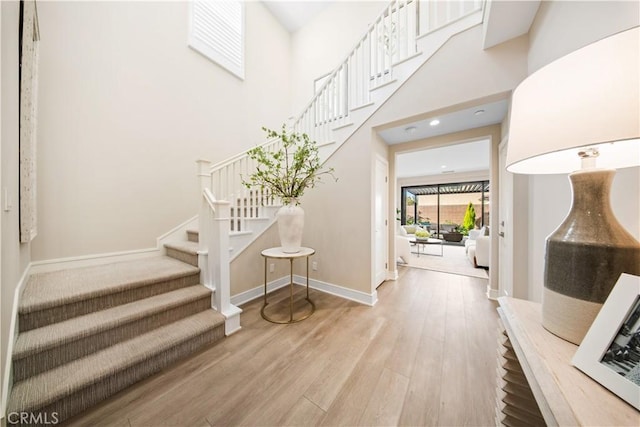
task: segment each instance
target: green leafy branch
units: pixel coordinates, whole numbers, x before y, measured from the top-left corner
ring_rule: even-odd
[[[299,134],[293,131],[288,132],[284,123],[280,132],[263,127],[262,130],[266,132],[269,139],[276,138],[282,142],[280,148],[272,151],[262,146],[258,146],[248,151],[249,157],[257,163],[256,171],[250,175],[246,181],[243,177],[242,184],[248,188],[257,187],[268,190],[271,194],[280,198],[285,203],[298,203],[297,199],[301,197],[307,188],[312,188],[321,181],[323,175],[329,175],[336,181],[333,168],[323,170],[319,158],[317,143],[311,140],[306,133]]]

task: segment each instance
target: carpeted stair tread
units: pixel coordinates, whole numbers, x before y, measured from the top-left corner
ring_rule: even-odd
[[[117,374],[156,355],[224,324],[224,316],[212,310],[207,310],[123,342],[20,382],[14,384],[9,403],[9,412],[35,411],[66,397],[106,378]]]
[[[186,231],[188,238],[188,240],[192,242],[199,242],[199,231],[195,229],[190,229]]]
[[[193,255],[197,255],[198,250],[199,246],[199,243],[190,241],[180,241],[182,242],[177,242],[165,243],[164,246],[169,249],[173,249]]]
[[[167,256],[174,258],[183,262],[194,266],[198,266],[198,255],[199,243],[194,242],[190,241],[181,241],[179,242],[164,243],[164,248],[165,246]]]
[[[118,293],[127,289],[146,286],[161,280],[175,279],[198,274],[198,268],[168,257],[160,256],[111,264],[35,274],[30,277],[22,295],[18,311],[23,314],[110,294]]]
[[[203,286],[189,286],[180,289],[78,317],[28,331],[19,334],[14,347],[13,359],[17,360],[47,349],[65,344],[110,329],[115,328],[123,324],[138,320],[144,317],[159,313],[192,301],[211,295],[211,291]]]

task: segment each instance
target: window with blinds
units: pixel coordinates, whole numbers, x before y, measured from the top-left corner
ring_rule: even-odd
[[[242,1],[230,0],[191,0],[190,5],[190,23],[188,43],[190,47],[194,49],[240,78],[244,80],[244,5]]]

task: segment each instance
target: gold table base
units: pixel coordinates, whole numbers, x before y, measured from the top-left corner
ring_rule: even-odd
[[[264,312],[269,304],[267,298],[267,260],[271,257],[265,254],[266,251],[263,251],[264,263],[264,302],[260,312],[263,319],[276,324],[289,324],[299,322],[308,318],[314,313],[316,308],[314,303],[309,297],[309,256],[313,254],[315,251],[306,256],[306,295],[305,300],[311,305],[311,311],[302,316],[303,317],[294,318],[293,313],[293,289],[294,285],[293,274],[293,261],[295,257],[300,257],[294,255],[287,257],[290,262],[290,280],[289,284],[290,288],[289,305],[290,313],[289,320],[277,320],[270,317]]]

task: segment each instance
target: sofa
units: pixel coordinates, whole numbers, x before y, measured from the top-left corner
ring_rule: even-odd
[[[415,232],[420,229],[425,230],[419,226],[411,225],[405,225],[403,226],[398,226],[396,237],[396,251],[397,261],[407,264],[410,258],[411,252],[411,242],[415,240],[416,237]]]
[[[490,244],[489,227],[483,227],[478,230],[470,230],[468,238],[465,242],[465,250],[468,258],[475,267],[482,267],[489,268],[490,264]]]

